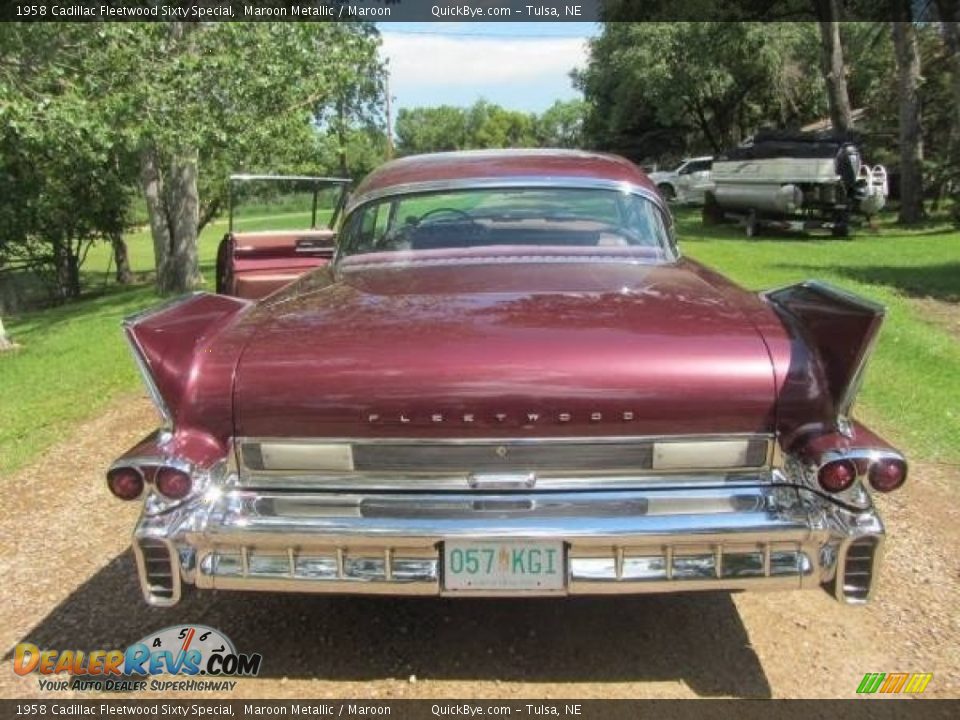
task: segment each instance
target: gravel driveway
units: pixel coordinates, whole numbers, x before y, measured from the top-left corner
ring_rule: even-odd
[[[925,696],[960,697],[960,507],[960,468],[916,463],[905,490],[880,500],[889,531],[884,572],[875,602],[866,608],[840,605],[823,592],[739,595],[711,594],[609,598],[474,600],[364,598],[213,593],[192,594],[174,609],[153,609],[142,603],[128,542],[138,507],[112,499],[101,477],[110,460],[156,425],[154,414],[146,399],[124,398],[44,456],[41,463],[2,480],[5,493],[0,521],[3,623],[0,630],[5,666],[0,672],[0,697],[55,697],[39,691],[36,675],[16,677],[10,660],[15,643],[26,640],[46,649],[117,649],[167,625],[197,621],[223,630],[242,652],[262,652],[265,661],[260,678],[239,681],[232,698],[393,698],[736,697],[852,697],[865,672],[934,672]]]

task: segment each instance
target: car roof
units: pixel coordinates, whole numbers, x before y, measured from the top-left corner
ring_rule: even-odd
[[[628,183],[653,190],[654,186],[643,172],[632,163],[619,156],[575,150],[547,149],[511,149],[507,150],[480,150],[447,152],[410,156],[388,162],[369,174],[356,189],[355,198],[409,184],[468,179],[486,180],[508,178],[584,178]]]

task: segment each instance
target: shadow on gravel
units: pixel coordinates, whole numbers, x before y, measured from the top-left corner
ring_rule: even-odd
[[[422,679],[521,682],[607,682],[682,681],[700,696],[771,697],[770,687],[731,597],[725,594],[517,600],[351,597],[212,592],[186,593],[180,605],[167,609],[152,608],[143,603],[137,583],[132,552],[128,550],[91,578],[22,639],[45,649],[121,649],[151,632],[180,623],[203,623],[222,630],[241,652],[260,652],[265,657],[261,677],[315,678],[319,680],[372,680],[416,676]]]

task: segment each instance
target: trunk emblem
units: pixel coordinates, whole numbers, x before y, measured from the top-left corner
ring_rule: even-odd
[[[501,458],[505,458],[508,453],[507,447],[501,445],[497,447],[495,453]]]

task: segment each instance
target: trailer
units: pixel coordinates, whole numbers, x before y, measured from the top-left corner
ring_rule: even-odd
[[[848,236],[851,225],[878,213],[885,204],[888,193],[887,170],[881,165],[871,166],[863,162],[857,135],[826,132],[798,132],[768,130],[759,132],[747,143],[727,151],[714,160],[710,188],[706,190],[703,217],[705,225],[734,220],[744,225],[748,236],[753,236],[762,228],[800,231],[827,230],[837,237]]]

